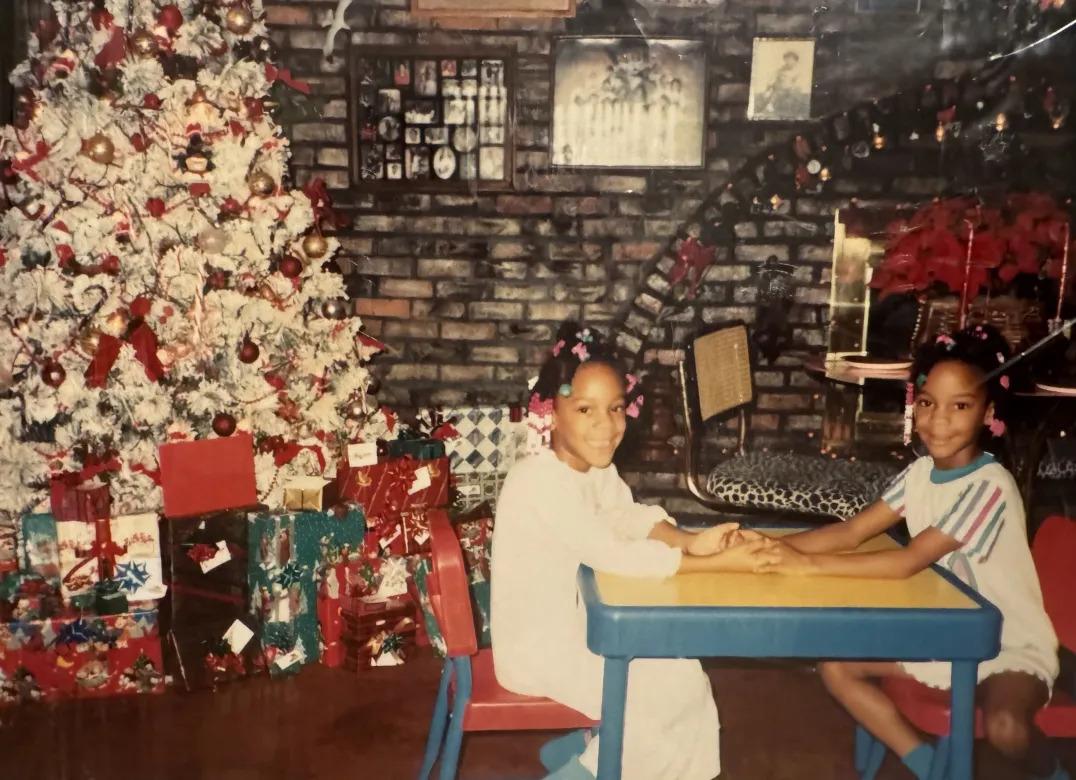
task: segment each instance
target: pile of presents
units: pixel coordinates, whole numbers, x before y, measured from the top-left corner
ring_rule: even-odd
[[[517,413],[488,408],[444,410],[438,419],[449,421],[423,430],[405,429],[391,442],[352,445],[334,480],[311,477],[286,484],[281,508],[258,506],[254,480],[253,441],[246,435],[162,445],[160,455],[164,513],[112,516],[107,484],[95,476],[69,475],[53,480],[48,510],[22,517],[14,529],[0,529],[0,703],[164,691],[169,681],[187,690],[213,689],[227,682],[259,675],[289,676],[312,662],[355,671],[403,663],[414,645],[426,643],[443,653],[443,643],[430,607],[426,583],[430,572],[428,510],[446,508],[454,518],[470,571],[478,628],[488,638],[489,560],[493,505],[504,475],[524,437]],[[442,438],[430,438],[435,426]]]

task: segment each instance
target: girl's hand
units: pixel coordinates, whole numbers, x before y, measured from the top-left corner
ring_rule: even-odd
[[[818,569],[810,555],[802,553],[785,543],[773,539],[774,545],[768,552],[766,561],[761,563],[756,570],[761,573],[775,573],[789,575],[806,575],[818,573]]]
[[[711,555],[748,541],[764,539],[764,536],[755,531],[741,529],[739,523],[723,523],[696,534],[684,549],[690,555]]]
[[[736,543],[734,540],[740,529],[739,523],[723,523],[698,533],[688,543],[685,549],[688,554],[700,556],[711,555],[722,551]]]
[[[714,562],[721,562],[717,570],[736,572],[760,572],[765,567],[777,562],[774,551],[778,543],[771,539],[764,537],[726,548],[724,551],[713,556]]]

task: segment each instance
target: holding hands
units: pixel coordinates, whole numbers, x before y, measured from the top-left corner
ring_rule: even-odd
[[[765,539],[762,535],[754,531],[741,529],[740,523],[723,523],[694,535],[685,548],[687,553],[698,556],[715,554],[745,542]]]
[[[790,575],[813,573],[816,568],[810,556],[797,550],[786,542],[766,536],[756,531],[741,528],[739,523],[730,522],[720,524],[696,534],[685,546],[684,551],[693,556],[719,556],[722,570],[761,573],[774,573]]]

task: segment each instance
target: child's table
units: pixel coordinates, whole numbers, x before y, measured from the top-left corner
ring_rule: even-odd
[[[583,565],[578,576],[587,613],[589,649],[605,658],[598,780],[612,780],[620,777],[624,711],[628,666],[632,658],[759,657],[782,658],[952,660],[951,745],[948,779],[972,780],[974,698],[978,662],[994,657],[999,649],[1001,615],[991,603],[937,566],[904,580],[722,573],[679,575],[664,580],[631,578],[599,573]],[[881,550],[898,544],[885,536],[866,543],[862,550]]]

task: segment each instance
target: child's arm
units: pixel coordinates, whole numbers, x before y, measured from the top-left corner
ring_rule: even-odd
[[[825,553],[805,553],[789,545],[780,544],[766,553],[766,560],[755,570],[763,572],[902,579],[912,576],[961,546],[960,542],[947,534],[934,528],[928,528],[912,539],[909,545],[898,550],[858,553],[833,554]]]
[[[779,539],[797,552],[807,554],[830,553],[854,549],[866,540],[878,535],[900,522],[901,516],[896,512],[883,500],[878,500],[847,521],[834,523],[783,537]]]
[[[731,546],[715,554],[707,555],[683,555],[677,573],[724,572],[755,572],[767,570],[763,567],[774,565],[779,560],[776,554],[778,542],[767,538],[758,538]]]
[[[750,538],[760,538],[759,534],[749,531],[742,531],[738,522],[723,523],[700,532],[684,531],[667,520],[656,522],[647,538],[661,541],[688,554],[697,556],[714,554]]]

